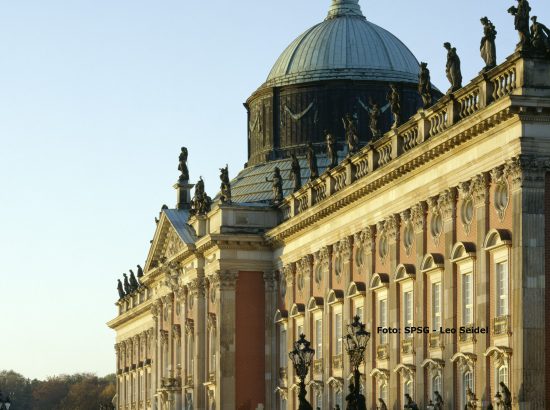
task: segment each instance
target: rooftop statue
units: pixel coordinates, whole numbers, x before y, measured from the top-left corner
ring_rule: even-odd
[[[405,402],[404,409],[419,410],[418,406],[413,400],[411,396],[407,393],[406,395],[405,393]]]
[[[369,114],[369,127],[373,137],[374,141],[382,136],[382,132],[379,125],[381,114],[385,112],[389,108],[390,104],[385,105],[381,110],[377,103],[373,103],[372,100],[369,100],[369,106],[367,107]]]
[[[447,51],[446,75],[451,85],[447,93],[451,93],[456,91],[462,87],[462,82],[461,65],[460,60],[456,52],[456,48],[452,47],[449,42],[445,42],[444,47]]]
[[[306,155],[310,172],[310,176],[309,181],[312,181],[318,178],[319,174],[318,172],[317,159],[313,146],[310,141],[308,144]]]
[[[546,26],[541,23],[537,22],[537,16],[531,17],[532,23],[530,30],[531,38],[531,43],[534,49],[538,51],[550,54],[550,30]]]
[[[496,29],[492,22],[486,17],[480,19],[483,29],[483,36],[481,40],[480,49],[481,56],[485,63],[484,71],[488,71],[496,66],[496,46],[495,42],[497,33]]]
[[[191,201],[191,206],[190,215],[206,215],[210,210],[211,202],[211,198],[206,194],[205,189],[204,182],[201,175],[195,187],[194,197]]]
[[[503,406],[503,410],[511,410],[512,408],[512,399],[510,390],[508,388],[505,383],[501,381],[499,384],[500,384],[501,389]]]
[[[337,166],[338,164],[337,144],[332,134],[325,131],[326,135],[326,145],[327,157],[329,161],[328,168],[331,169]]]
[[[357,128],[357,123],[356,119],[348,112],[342,120],[345,131],[346,140],[348,147],[348,155],[352,155],[358,151],[359,139]]]
[[[515,28],[518,32],[520,40],[516,47],[516,50],[529,48],[530,44],[529,17],[531,9],[528,0],[517,0],[518,4],[517,7],[512,6],[508,9],[508,13],[514,16],[514,24]]]
[[[300,164],[298,159],[294,153],[292,153],[291,156],[292,161],[291,162],[291,177],[293,181],[293,192],[297,192],[301,187],[301,169]]]
[[[442,397],[438,391],[434,391],[435,401],[434,406],[434,410],[443,410],[444,406],[443,408],[444,403]]]
[[[388,410],[388,408],[385,402],[382,398],[378,398],[378,405],[377,410]]]
[[[189,180],[189,173],[187,165],[188,153],[188,151],[186,147],[182,147],[181,152],[179,156],[179,162],[178,169],[181,173],[180,177],[179,178],[180,181]]]
[[[130,271],[130,278],[129,280],[131,288],[132,286],[132,291],[136,291],[139,287],[140,286],[137,280],[133,271],[132,270],[128,270]]]
[[[421,61],[420,68],[419,81],[418,90],[423,102],[423,108],[427,108],[432,105],[432,96],[431,83],[430,72],[427,67],[427,63]]]
[[[220,188],[221,192],[220,195],[220,199],[222,203],[231,203],[231,187],[228,172],[228,165],[226,165],[226,167],[220,169],[220,176],[221,184]]]
[[[272,179],[265,178],[267,183],[268,182],[272,182],[273,201],[275,204],[279,204],[283,199],[283,193],[282,184],[283,182],[282,177],[280,173],[280,169],[277,167],[275,167]]]
[[[393,123],[392,128],[395,128],[399,126],[401,121],[401,113],[400,96],[396,86],[392,83],[390,86],[390,91],[387,95],[387,99],[390,105],[391,110],[393,118]]]
[[[144,273],[142,267],[139,265],[137,265],[137,278],[140,279],[144,276]]]
[[[123,273],[124,279],[124,290],[127,295],[132,293],[132,288],[128,280],[127,274],[125,273]]]
[[[117,279],[118,283],[117,284],[117,288],[119,296],[119,300],[124,298],[126,295],[123,289],[123,286],[121,281],[119,280],[121,279]]]

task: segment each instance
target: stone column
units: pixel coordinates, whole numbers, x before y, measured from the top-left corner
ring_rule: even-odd
[[[207,380],[206,369],[206,347],[207,343],[206,330],[206,320],[207,307],[205,293],[205,283],[204,274],[201,269],[197,269],[197,277],[190,282],[188,286],[190,293],[189,297],[194,299],[193,305],[195,306],[193,319],[194,327],[194,358],[193,381],[193,408],[197,410],[205,410],[207,405],[206,402],[206,390],[204,384]]]
[[[263,276],[264,280],[265,298],[265,376],[265,384],[266,388],[265,395],[265,409],[276,408],[276,395],[275,390],[277,386],[278,372],[278,367],[276,357],[277,348],[276,343],[276,326],[273,321],[277,305],[277,295],[275,274],[272,272],[265,272]]]
[[[160,409],[160,399],[156,396],[157,390],[160,386],[161,362],[161,352],[159,351],[160,345],[159,341],[160,323],[159,315],[162,313],[162,303],[157,299],[151,306],[151,312],[154,323],[154,334],[152,341],[154,348],[153,356],[151,383],[150,390],[151,388],[151,406],[152,410]]]
[[[549,383],[545,379],[545,341],[545,253],[545,178],[546,166],[543,159],[523,155],[507,162],[505,172],[510,179],[511,187],[511,201],[513,214],[512,251],[512,263],[510,283],[512,328],[512,355],[509,381],[513,404],[513,409],[526,408],[538,409],[545,407],[545,393]]]
[[[346,293],[350,282],[351,270],[350,262],[351,248],[351,243],[349,237],[345,237],[335,245],[336,250],[335,265],[334,269],[339,269],[340,271],[338,278],[337,276],[338,287],[342,287],[344,297],[342,311],[342,335],[345,340],[348,330],[347,324],[353,321],[352,303],[351,299],[346,297]],[[347,376],[353,372],[345,346],[346,346],[344,340],[342,343],[342,374],[344,382],[343,391],[344,398],[348,391],[349,382]]]

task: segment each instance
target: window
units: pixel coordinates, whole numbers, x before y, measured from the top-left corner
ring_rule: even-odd
[[[321,359],[322,357],[322,319],[316,319],[315,322],[315,358],[317,359]]]
[[[379,326],[385,328],[387,327],[387,299],[381,299],[379,302]],[[380,344],[387,344],[388,342],[388,334],[383,332],[379,332],[380,340]]]
[[[363,306],[357,306],[355,309],[355,315],[353,316],[358,316],[361,322],[363,321]]]
[[[280,400],[280,410],[287,410],[287,403],[285,399],[281,397]]]
[[[506,365],[502,365],[497,369],[496,374],[496,384],[497,386],[502,382],[507,385],[508,385],[508,366]]]
[[[473,291],[472,286],[472,273],[466,273],[462,275],[462,325],[468,325],[473,324],[473,312],[472,295]]]
[[[146,391],[145,396],[146,394],[146,399],[149,400],[150,398],[151,380],[151,374],[148,370],[147,374],[146,383],[146,388],[145,386]]]
[[[177,339],[176,348],[176,364],[178,368],[181,368],[181,339],[179,338]]]
[[[280,359],[279,363],[279,367],[282,368],[286,368],[288,359],[287,350],[286,329],[282,328],[281,327],[280,335],[280,339],[279,344],[280,342],[279,350],[280,354],[279,359]]]
[[[441,394],[443,393],[442,384],[442,379],[440,375],[437,375],[432,378],[432,397],[434,396],[436,391]]]
[[[508,275],[508,265],[507,261],[503,262],[496,263],[496,282],[497,292],[496,309],[497,317],[508,315],[508,284],[509,280]]]
[[[335,316],[335,355],[339,355],[342,354],[342,313],[336,313]]]
[[[466,406],[467,400],[467,394],[468,388],[472,389],[473,391],[473,375],[471,371],[468,371],[463,374],[462,381],[462,407]]]
[[[193,336],[190,335],[188,338],[187,360],[187,362],[188,367],[187,370],[187,375],[192,376],[194,372],[194,343]]]
[[[442,324],[441,319],[441,282],[432,283],[432,328],[438,332]]]
[[[413,390],[413,382],[410,380],[406,381],[405,380],[403,387],[404,395],[407,394],[411,396],[412,399],[414,397]]]
[[[339,409],[343,409],[343,396],[342,392],[338,391],[336,391],[334,395],[334,403],[335,407],[337,405],[341,408]]]
[[[296,339],[298,339],[299,338],[302,333],[303,335],[303,326],[302,324],[298,324],[296,328],[297,330]]]
[[[409,327],[413,326],[413,291],[406,291],[403,295],[403,322],[405,327]],[[412,338],[412,333],[407,333],[403,336],[406,338]]]
[[[213,328],[211,329],[210,330],[210,343],[209,347],[210,353],[210,367],[209,371],[211,372],[215,372],[216,368],[216,344],[215,329]]]
[[[316,407],[320,409],[324,408],[323,407],[323,397],[321,392],[317,392],[316,397]]]
[[[379,387],[379,397],[387,403],[388,401],[388,390],[387,385],[386,383],[382,383]]]

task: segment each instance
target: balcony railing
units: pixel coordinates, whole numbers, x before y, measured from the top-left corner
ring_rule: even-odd
[[[332,357],[332,368],[335,369],[341,369],[343,366],[343,356],[341,353],[340,355],[336,355]]]
[[[414,349],[413,338],[405,338],[407,339],[402,339],[401,344],[401,352],[404,354],[412,354],[414,353]]]
[[[377,353],[376,351],[377,359],[380,360],[385,360],[389,358],[389,348],[388,344],[382,344],[377,347]]]
[[[487,73],[478,76],[462,88],[454,93],[443,97],[431,107],[419,111],[400,126],[385,133],[381,138],[365,147],[355,155],[345,160],[332,170],[325,172],[316,180],[304,185],[299,191],[285,198],[279,206],[282,211],[283,220],[288,220],[323,201],[359,179],[366,178],[375,170],[386,166],[426,141],[446,132],[457,123],[468,120],[490,104],[511,94],[520,86],[527,88],[534,86],[531,76],[526,74],[525,62],[519,54],[514,54],[503,63]],[[450,142],[445,146],[452,146]]]
[[[492,328],[494,336],[495,335],[511,335],[511,319],[510,315],[504,315],[493,319],[493,324]]]
[[[444,347],[443,342],[443,335],[440,333],[434,333],[429,335],[429,348],[431,349],[442,348]]]

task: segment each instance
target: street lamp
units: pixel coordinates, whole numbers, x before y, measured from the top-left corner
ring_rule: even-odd
[[[346,347],[347,352],[350,358],[350,363],[354,371],[354,388],[352,394],[352,399],[357,410],[366,410],[366,399],[360,392],[360,379],[361,375],[359,369],[363,361],[366,350],[367,344],[370,338],[370,333],[365,330],[365,325],[361,322],[359,316],[355,316],[354,321],[350,324],[348,324],[348,333],[345,339]]]
[[[294,342],[294,350],[289,353],[290,360],[292,361],[296,374],[300,380],[299,385],[299,391],[298,395],[299,401],[299,405],[298,410],[313,410],[311,404],[306,399],[305,379],[308,373],[308,371],[315,353],[315,350],[310,348],[310,342],[305,339],[305,335],[301,334],[298,341]]]
[[[8,394],[4,400],[3,397],[3,396],[1,392],[0,393],[0,410],[9,410],[10,406],[11,406],[11,402]]]

